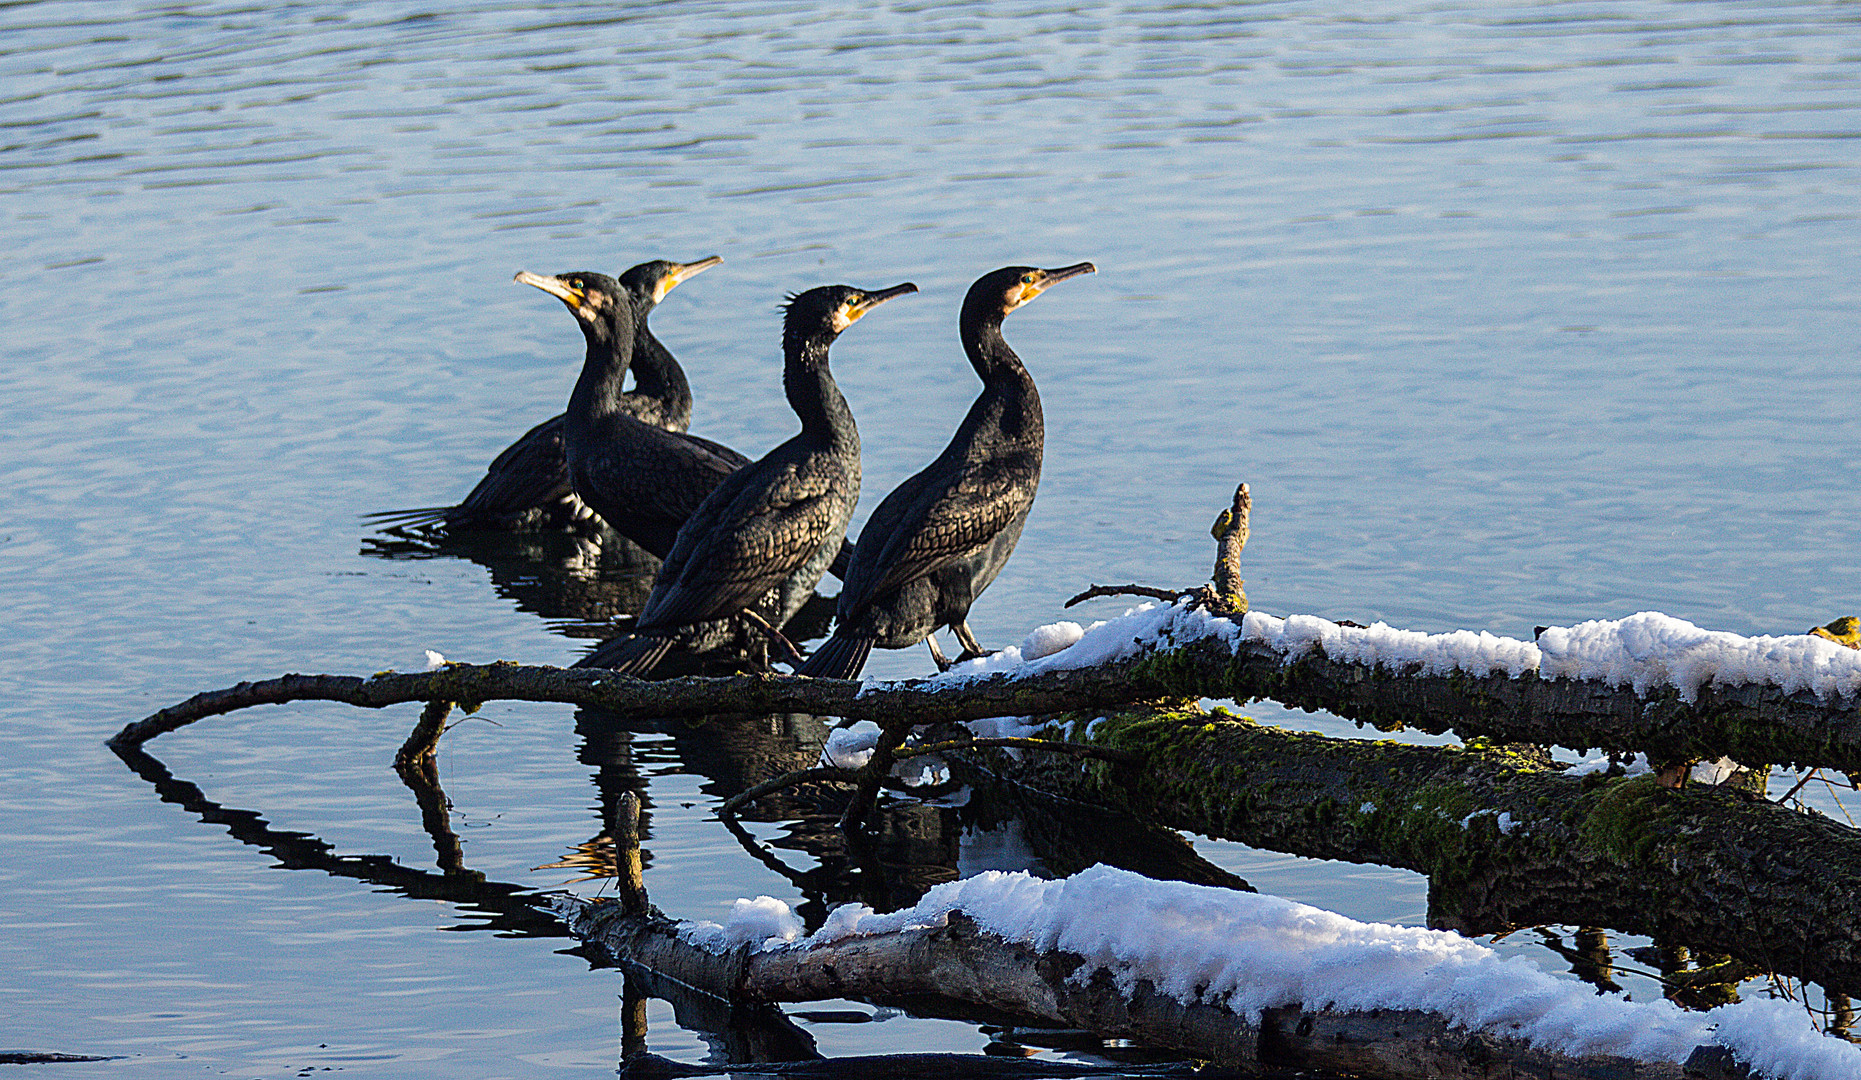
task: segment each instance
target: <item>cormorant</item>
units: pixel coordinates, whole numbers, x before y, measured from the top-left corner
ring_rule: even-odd
[[[589,518],[593,514],[571,488],[563,439],[563,414],[558,414],[531,429],[494,459],[482,480],[456,506],[419,508],[366,515],[368,519],[386,525],[426,527],[443,525],[447,530],[484,530],[515,531],[562,526]],[[647,316],[673,287],[722,261],[717,255],[690,263],[655,260],[635,265],[620,276],[619,283],[631,300],[634,328],[630,366],[636,382],[635,390],[618,395],[621,408],[646,424],[676,432],[688,430],[693,400],[686,376],[673,356],[648,328]],[[630,365],[619,365],[623,377]]]
[[[572,490],[614,530],[657,557],[664,558],[684,521],[727,476],[749,462],[747,457],[715,442],[641,422],[622,388],[634,350],[636,322],[629,294],[614,278],[585,270],[551,277],[522,271],[515,278],[560,298],[579,322],[587,342],[586,360],[563,417],[562,436]]]
[[[649,674],[672,646],[705,647],[717,640],[746,609],[778,629],[804,602],[841,548],[860,485],[860,442],[854,419],[828,368],[828,350],[837,335],[881,302],[917,289],[909,282],[873,293],[846,286],[822,286],[790,298],[784,318],[784,389],[803,429],[754,463],[732,474],[706,499],[680,531],[630,636],[610,640],[575,665],[610,668],[635,675]]]
[[[984,387],[942,454],[923,470],[903,482],[878,505],[861,531],[839,594],[835,631],[798,672],[813,677],[853,678],[861,671],[873,647],[901,649],[926,640],[940,670],[950,667],[933,634],[948,625],[963,648],[959,660],[986,654],[965,623],[972,602],[996,577],[1015,546],[1035,496],[1043,455],[1044,425],[1039,395],[1032,378],[1000,333],[1004,317],[1058,282],[1096,270],[1091,262],[1050,270],[1018,266],[996,270],[976,281],[965,298],[959,324],[964,348]]]

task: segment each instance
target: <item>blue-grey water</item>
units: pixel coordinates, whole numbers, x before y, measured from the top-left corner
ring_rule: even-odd
[[[1017,555],[971,617],[985,644],[1010,644],[1090,583],[1196,584],[1209,573],[1208,523],[1244,479],[1257,505],[1245,570],[1256,609],[1506,633],[1654,609],[1738,633],[1790,633],[1861,609],[1856,452],[1861,433],[1861,13],[1841,2],[1051,4],[489,3],[153,4],[99,0],[0,7],[0,597],[0,1048],[116,1057],[31,1070],[64,1076],[594,1076],[614,1069],[620,976],[470,905],[394,884],[368,854],[443,878],[413,799],[387,765],[415,714],[319,706],[259,709],[206,722],[150,744],[171,780],[158,788],[102,746],[121,724],[201,690],[281,673],[418,667],[427,648],[457,660],[568,663],[585,647],[559,571],[380,556],[358,514],[458,499],[510,439],[563,407],[582,349],[570,316],[511,275],[724,256],[662,304],[653,325],[692,373],[696,431],[757,454],[794,430],[779,390],[778,305],[785,293],[829,282],[920,285],[843,336],[833,362],[865,436],[865,509],[939,450],[976,389],[954,334],[963,289],[996,265],[1099,265],[1014,315],[1006,328],[1043,390],[1049,437],[1041,492]],[[446,736],[440,762],[465,865],[492,881],[553,889],[581,875],[563,864],[600,831],[604,776],[618,770],[651,804],[649,888],[671,914],[717,918],[735,896],[804,897],[709,818],[739,769],[772,746],[803,757],[818,729],[775,724],[734,757],[680,732],[607,729],[563,707],[493,704]],[[1262,887],[1367,918],[1422,922],[1426,891],[1416,876],[1202,843],[1202,853]],[[797,1013],[824,1053],[982,1048],[985,1029],[865,1007]],[[1057,869],[1013,823],[960,830],[945,815],[918,882],[989,867]],[[700,1062],[713,1044],[656,1000],[648,1010],[653,1050]],[[926,654],[880,654],[869,674],[923,674]]]

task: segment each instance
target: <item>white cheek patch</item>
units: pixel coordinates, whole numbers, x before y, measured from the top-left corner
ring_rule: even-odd
[[[831,324],[834,332],[838,333],[843,331],[858,319],[859,315],[850,311],[848,307],[844,305],[834,311]]]

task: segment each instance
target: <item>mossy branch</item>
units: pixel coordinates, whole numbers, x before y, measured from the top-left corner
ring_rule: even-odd
[[[1765,970],[1785,972],[1852,995],[1861,984],[1861,831],[1771,803],[1744,791],[1693,784],[1677,790],[1660,786],[1654,777],[1571,776],[1536,753],[1342,740],[1295,732],[1191,708],[1134,711],[1100,719],[1084,742],[1141,756],[1137,766],[1118,770],[1056,763],[1048,755],[990,759],[989,769],[1024,786],[1195,833],[1310,857],[1402,867],[1429,877],[1431,923],[1476,934],[1545,923],[1605,926],[1737,957]]]

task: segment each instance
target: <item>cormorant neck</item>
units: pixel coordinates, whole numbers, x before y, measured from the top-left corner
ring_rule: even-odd
[[[670,352],[651,332],[645,323],[640,322],[631,359],[631,369],[636,380],[634,393],[661,403],[665,409],[668,419],[681,431],[689,426],[692,404],[692,394],[685,373]]]
[[[858,453],[859,437],[850,409],[831,374],[828,364],[828,351],[831,338],[789,336],[785,343],[784,388],[786,397],[802,423],[802,436],[821,446],[831,445]]]
[[[1021,361],[1002,335],[1003,313],[993,312],[984,316],[964,318],[962,338],[965,350],[972,365],[985,384],[993,385],[1005,378],[1026,379],[1026,373]]]
[[[584,367],[571,395],[565,418],[567,425],[585,430],[604,419],[626,411],[623,407],[622,387],[630,366],[634,351],[632,326],[618,327],[611,321],[581,323],[587,345]]]

